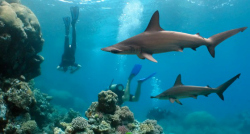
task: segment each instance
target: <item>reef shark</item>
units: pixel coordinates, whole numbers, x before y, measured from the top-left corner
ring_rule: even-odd
[[[223,92],[238,78],[239,78],[240,74],[237,75],[229,80],[223,84],[216,88],[212,88],[208,86],[203,87],[197,86],[187,86],[182,84],[181,79],[181,75],[178,75],[178,76],[175,83],[173,87],[156,96],[151,96],[151,98],[156,98],[166,100],[170,100],[171,104],[172,103],[176,102],[182,105],[182,103],[178,100],[182,98],[187,98],[191,97],[197,99],[198,94],[199,95],[203,95],[207,97],[209,94],[213,93],[217,93],[218,96],[223,100],[224,100]]]
[[[152,56],[152,54],[159,53],[174,51],[177,51],[182,52],[184,48],[191,48],[194,50],[199,47],[203,45],[207,46],[208,50],[213,58],[214,56],[215,58],[215,47],[220,43],[226,39],[240,32],[240,31],[243,32],[248,27],[244,27],[223,32],[215,35],[209,38],[205,38],[201,37],[199,33],[195,34],[194,35],[180,32],[170,31],[166,31],[161,28],[159,24],[159,13],[157,10],[153,15],[145,31],[142,33],[127,39],[114,45],[104,48],[101,49],[101,50],[109,52],[116,54],[137,54],[137,56],[141,59],[147,59],[154,62],[158,62]]]

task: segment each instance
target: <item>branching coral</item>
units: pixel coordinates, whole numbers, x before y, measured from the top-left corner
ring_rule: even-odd
[[[73,128],[76,132],[79,131],[81,131],[85,129],[85,127],[86,129],[88,125],[88,121],[82,117],[76,117],[78,118],[74,118],[71,123]]]
[[[162,134],[163,132],[163,128],[161,126],[157,125],[157,121],[155,120],[147,120],[143,122],[140,126],[140,134]]]

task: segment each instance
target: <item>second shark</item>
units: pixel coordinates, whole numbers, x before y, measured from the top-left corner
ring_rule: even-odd
[[[223,84],[216,88],[212,88],[208,86],[203,87],[197,86],[187,86],[182,84],[181,79],[181,75],[178,75],[178,76],[175,83],[173,87],[156,96],[151,96],[151,98],[156,98],[164,100],[170,100],[171,104],[172,103],[176,102],[182,105],[182,103],[178,100],[182,98],[187,98],[191,97],[196,99],[198,95],[203,95],[207,97],[209,94],[213,93],[217,93],[218,96],[223,100],[224,100],[223,92],[238,78],[239,78],[240,74],[238,74]]]

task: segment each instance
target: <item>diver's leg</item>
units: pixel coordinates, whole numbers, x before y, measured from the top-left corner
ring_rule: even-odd
[[[135,64],[129,76],[126,87],[124,94],[122,97],[123,99],[123,101],[129,101],[130,99],[130,84],[132,79],[140,72],[142,65],[138,64]]]
[[[63,19],[65,26],[65,32],[64,47],[64,51],[62,56],[62,60],[59,66],[56,67],[58,68],[56,69],[61,70],[64,65],[64,63],[63,62],[65,57],[69,50],[69,37],[70,23],[70,17],[64,17]]]
[[[64,17],[63,19],[65,26],[65,34],[64,49],[64,53],[65,55],[66,51],[68,51],[69,47],[69,37],[70,23],[70,17]]]
[[[124,96],[123,94],[122,98],[124,102],[126,101],[129,101],[130,97],[130,84],[133,77],[129,77],[127,81],[126,87],[124,92]]]
[[[72,23],[72,40],[71,47],[73,52],[72,52],[74,56],[75,52],[76,46],[76,30],[75,25],[78,19],[79,13],[79,7],[75,6],[76,7],[72,7],[70,8],[72,20],[71,25]]]
[[[138,101],[141,93],[141,84],[145,81],[154,76],[156,73],[153,73],[147,77],[143,78],[138,80],[138,82],[136,91],[135,96],[133,96],[131,101],[135,102]]]
[[[141,92],[141,87],[142,81],[138,81],[137,87],[136,90],[135,96],[133,96],[131,101],[136,102],[139,100]]]
[[[72,54],[75,55],[76,45],[76,30],[75,25],[72,25],[72,41],[71,46]]]

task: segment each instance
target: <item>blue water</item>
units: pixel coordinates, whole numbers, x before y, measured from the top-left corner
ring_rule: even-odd
[[[71,107],[83,113],[93,101],[97,101],[97,95],[102,89],[104,91],[114,77],[114,83],[121,83],[125,85],[129,74],[134,64],[142,64],[142,70],[133,81],[131,87],[132,94],[134,94],[136,86],[136,79],[144,77],[156,71],[157,73],[154,78],[144,83],[142,87],[141,99],[137,103],[127,102],[124,104],[130,107],[131,111],[135,113],[135,118],[141,121],[145,120],[147,111],[153,107],[157,106],[170,111],[181,114],[186,114],[198,111],[205,111],[210,114],[218,120],[228,118],[233,120],[238,115],[245,111],[250,112],[250,92],[249,85],[250,73],[249,68],[250,48],[249,44],[250,28],[226,40],[216,47],[216,54],[215,59],[211,57],[206,47],[202,46],[195,51],[191,49],[185,49],[183,53],[175,52],[156,54],[153,56],[159,63],[154,63],[148,60],[141,60],[135,55],[116,55],[99,50],[140,33],[144,31],[154,11],[159,10],[161,27],[166,30],[183,32],[193,34],[197,33],[206,38],[218,33],[231,29],[249,26],[250,18],[250,0],[218,0],[214,1],[200,0],[109,0],[75,0],[71,1],[67,0],[22,0],[22,3],[30,8],[36,15],[40,22],[45,43],[41,54],[46,58],[42,66],[42,75],[34,79],[38,88],[54,97],[53,103],[67,108]],[[242,74],[240,78],[233,83],[224,93],[225,101],[222,101],[216,94],[212,94],[207,97],[199,96],[197,100],[191,98],[179,100],[184,104],[182,106],[176,103],[172,104],[166,100],[154,100],[150,99],[150,95],[155,95],[172,87],[178,74],[182,74],[182,82],[187,85],[191,85],[216,87],[238,74]],[[70,16],[69,7],[76,5],[80,6],[80,16],[77,25],[77,39],[76,62],[82,65],[82,68],[74,74],[64,73],[55,69],[59,65],[63,51],[64,35],[64,25],[62,19],[65,16]],[[168,128],[164,127],[166,133]],[[160,123],[164,126],[164,122]]]

